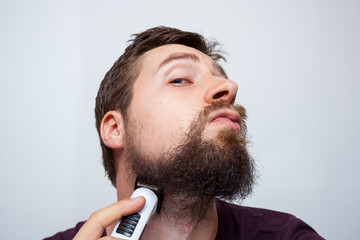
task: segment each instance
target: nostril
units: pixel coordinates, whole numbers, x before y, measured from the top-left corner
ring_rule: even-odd
[[[216,93],[213,97],[213,99],[217,99],[222,98],[222,97],[227,95],[228,93],[228,91],[223,91]]]

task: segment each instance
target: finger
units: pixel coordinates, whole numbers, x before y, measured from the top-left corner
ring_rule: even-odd
[[[105,236],[107,237],[103,237],[98,240],[121,240],[119,238],[115,238],[111,236]]]
[[[125,199],[110,205],[104,208],[93,213],[79,231],[74,238],[74,240],[85,240],[98,239],[103,233],[105,228],[123,217],[139,211],[144,206],[145,202],[145,197],[138,197],[133,199]]]

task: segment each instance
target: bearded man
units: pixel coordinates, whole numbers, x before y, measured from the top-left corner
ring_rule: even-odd
[[[224,201],[243,199],[251,193],[256,179],[255,164],[247,149],[246,111],[242,106],[234,104],[238,87],[236,83],[229,79],[219,62],[223,57],[217,49],[217,43],[209,41],[199,34],[166,27],[156,27],[135,35],[131,43],[109,71],[102,82],[96,99],[95,116],[103,153],[103,161],[106,173],[117,191],[118,202],[92,214],[86,222],[79,223],[76,227],[57,234],[47,239],[115,239],[110,236],[118,220],[141,210],[145,203],[145,198],[139,197],[130,199],[136,179],[143,183],[155,186],[163,193],[160,213],[153,215],[143,233],[142,239],[218,239],[322,239],[309,225],[289,214],[235,205]]]

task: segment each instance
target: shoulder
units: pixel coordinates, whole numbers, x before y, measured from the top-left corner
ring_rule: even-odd
[[[75,227],[68,229],[64,231],[59,232],[54,235],[50,237],[45,238],[42,240],[69,240],[73,239],[76,234],[84,224],[86,222],[84,221],[82,222],[77,223]]]
[[[241,206],[221,201],[217,201],[217,205],[219,222],[219,231],[221,231],[233,234],[228,236],[228,239],[234,239],[233,236],[235,235],[244,237],[239,239],[260,239],[264,238],[275,239],[323,239],[307,224],[301,220],[290,214],[266,209]]]
[[[229,217],[234,218],[238,220],[256,221],[257,222],[261,221],[263,224],[267,224],[275,226],[281,226],[290,221],[296,219],[296,217],[290,214],[266,209],[241,206],[226,202],[222,201],[218,201],[217,204],[218,211],[221,211],[223,215],[226,215],[229,219]]]

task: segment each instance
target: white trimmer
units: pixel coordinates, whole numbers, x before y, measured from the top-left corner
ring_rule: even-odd
[[[144,184],[136,181],[135,185],[135,189],[131,197],[132,198],[143,196],[146,200],[144,207],[138,212],[124,217],[118,222],[113,231],[111,235],[112,237],[125,239],[130,240],[139,240],[148,222],[155,212],[160,212],[162,196],[162,192],[156,187]]]

